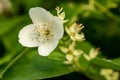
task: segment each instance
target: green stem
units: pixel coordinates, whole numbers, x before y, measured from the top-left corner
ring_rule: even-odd
[[[15,57],[5,68],[1,73],[0,76],[0,78],[3,78],[4,73],[17,61],[18,60],[30,49],[28,48],[24,49],[20,54],[19,52],[18,56]]]
[[[78,64],[78,60],[79,59],[75,58],[73,60],[73,66],[74,66],[76,71],[79,72],[83,72],[83,71],[79,63]]]
[[[98,7],[101,11],[102,12],[104,13],[113,19],[117,22],[119,22],[120,21],[120,17],[119,17],[115,15],[103,6],[98,2],[95,0],[94,1],[94,6],[95,4],[97,8]]]

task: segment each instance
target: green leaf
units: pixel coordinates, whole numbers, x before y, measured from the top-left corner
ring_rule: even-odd
[[[66,58],[64,52],[63,54],[59,48],[59,44],[58,46],[48,57],[48,58],[59,61],[64,61]]]
[[[27,14],[30,8],[40,6],[42,4],[42,0],[22,0],[21,3],[22,4],[23,4],[26,11],[25,11]]]
[[[113,62],[120,65],[120,57],[118,58],[112,59]]]
[[[61,52],[60,53],[60,49],[59,51],[53,51],[48,57],[48,58],[59,61],[64,61],[65,59],[65,54]]]
[[[83,50],[86,54],[89,54],[89,51],[93,48],[95,47],[87,41],[83,41],[85,42],[78,42],[76,46],[76,48]]]
[[[109,68],[120,71],[120,64],[117,63],[111,60],[107,60],[99,58],[94,58],[96,59],[91,60],[91,63],[95,65],[101,66],[102,67]]]
[[[3,80],[32,80],[41,79],[54,77],[66,74],[73,72],[73,69],[70,67],[64,64],[62,63],[64,62],[52,60],[47,58],[48,57],[42,57],[38,55],[37,49],[31,49],[28,53],[19,60],[11,67],[8,70],[4,75],[3,78]]]
[[[88,59],[87,61],[83,55],[81,55],[78,61],[83,70],[86,71],[88,69],[90,61],[89,63]]]
[[[22,48],[18,42],[18,36],[19,30],[20,30],[22,26],[23,28],[25,24],[29,22],[30,21],[26,19],[28,19],[27,16],[22,16],[18,17],[15,17],[7,20],[5,19],[2,21],[0,21],[0,25],[1,23],[0,28],[1,26],[0,33],[0,38],[2,42],[3,43],[5,48],[5,52],[3,54],[5,55],[1,58],[0,59],[0,66],[5,63],[9,62]]]
[[[9,32],[11,32],[15,29],[17,29],[19,24],[22,24],[20,23],[25,21],[25,16],[20,16],[22,17],[16,17],[12,18],[5,20],[7,19],[0,21],[0,36],[3,35],[4,35]]]
[[[11,20],[7,20],[3,22],[0,26],[0,27],[4,26],[5,27],[1,28],[0,33],[1,39],[6,49],[6,50],[10,50],[14,48],[12,47],[16,47],[18,44],[18,34],[21,28],[28,24],[30,21],[29,19],[28,21],[28,16],[23,16],[19,17],[11,18]]]
[[[97,66],[90,66],[89,69],[84,73],[90,78],[92,79],[90,80],[106,80],[100,73],[100,69],[102,69]]]
[[[0,58],[0,66],[5,63],[7,63],[11,60],[12,60],[13,57],[23,49],[23,47],[18,45],[20,45],[21,44],[17,44],[11,48],[15,49],[13,50],[8,51],[4,54],[8,54],[4,56],[5,57]],[[14,47],[16,46],[20,46],[18,47]]]

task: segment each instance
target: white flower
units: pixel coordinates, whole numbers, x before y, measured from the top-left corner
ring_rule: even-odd
[[[63,24],[58,17],[54,16],[50,13],[44,9],[40,7],[34,7],[36,8],[31,8],[29,11],[30,18],[32,19],[33,24],[30,24],[24,27],[19,33],[19,41],[23,46],[30,47],[38,47],[38,51],[40,55],[45,56],[47,56],[56,48],[60,38],[62,38],[62,37],[64,33]]]

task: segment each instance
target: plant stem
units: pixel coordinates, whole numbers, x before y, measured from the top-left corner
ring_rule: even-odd
[[[74,58],[73,61],[74,62],[73,65],[74,66],[76,71],[79,72],[83,72],[83,71],[79,63],[78,64],[78,59],[76,58]]]
[[[1,73],[0,76],[0,78],[3,78],[3,76],[6,71],[18,60],[30,49],[28,48],[25,49],[14,58],[5,68]]]
[[[94,1],[94,6],[95,4],[97,8],[98,7],[101,11],[102,12],[104,13],[113,19],[117,22],[119,22],[120,21],[120,17],[117,16],[111,12],[103,6],[98,2],[95,0]]]

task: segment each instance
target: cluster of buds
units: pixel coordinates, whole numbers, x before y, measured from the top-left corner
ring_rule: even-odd
[[[80,49],[79,50],[77,49],[76,51],[75,46],[77,41],[81,42],[85,40],[85,38],[83,32],[81,30],[85,27],[81,24],[74,23],[69,27],[65,27],[65,29],[67,33],[72,41],[72,42],[69,46],[68,48],[64,47],[60,47],[61,51],[66,54],[66,59],[65,63],[68,64],[74,64],[74,60],[78,60],[81,54],[87,59],[85,60],[88,60],[89,61],[93,59],[97,56],[99,52],[99,48],[94,49],[94,48],[90,50],[89,54],[87,54],[89,55],[85,54],[85,52]]]
[[[56,9],[58,18],[64,23],[65,23],[69,20],[65,20],[65,12],[62,10],[64,9],[57,6],[55,9]]]
[[[69,46],[68,48],[62,46],[61,48],[60,46],[61,51],[66,54],[66,61],[63,63],[68,64],[72,64],[74,61],[74,59],[78,59],[83,52],[82,50],[76,50],[75,47],[75,42],[72,42]]]
[[[75,49],[76,41],[81,41],[81,42],[85,40],[83,32],[81,30],[85,27],[81,24],[73,23],[70,27],[66,27],[65,29],[68,34],[69,35],[71,40],[72,40],[72,42],[69,47],[70,48],[60,47],[60,48],[62,52],[66,54],[66,58],[68,60],[64,62],[68,63],[72,63],[74,59],[75,58],[80,57],[80,55],[84,52],[81,50],[77,50]],[[89,60],[93,59],[94,58],[98,55],[99,51],[98,47],[97,49],[91,49],[89,53],[89,55],[85,54],[83,54],[86,59]]]
[[[76,41],[81,41],[85,40],[84,35],[81,31],[84,27],[82,24],[73,23],[69,28],[67,26],[65,29],[69,36],[70,36],[71,40]]]
[[[92,48],[89,53],[87,56],[87,54],[83,54],[85,58],[89,61],[95,58],[96,58],[99,53],[99,49],[101,48]]]
[[[106,78],[106,80],[119,80],[119,72],[115,71],[111,69],[101,69],[100,74]]]

